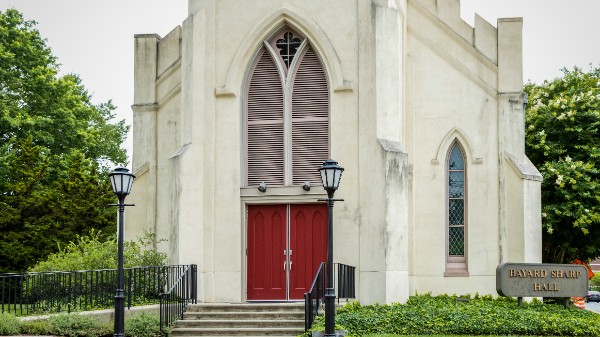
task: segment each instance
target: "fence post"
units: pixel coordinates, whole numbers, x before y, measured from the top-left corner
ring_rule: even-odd
[[[196,304],[197,302],[197,265],[195,264],[192,265],[193,272],[193,276],[192,291],[193,292],[192,297],[193,303]]]
[[[127,307],[129,311],[131,309],[132,291],[132,278],[131,276],[132,272],[132,268],[127,268],[129,269],[125,269],[125,273],[127,280],[127,288],[128,288],[126,292],[127,294],[128,300]]]
[[[163,305],[163,293],[162,293],[160,294],[159,295],[159,313],[160,329],[161,334],[163,331],[163,322],[164,318]]]
[[[310,293],[306,292],[308,293],[304,293],[305,303],[305,332],[309,330],[312,325],[311,319],[312,317],[312,302],[310,298]]]

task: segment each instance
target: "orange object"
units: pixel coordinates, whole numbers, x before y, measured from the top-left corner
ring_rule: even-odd
[[[574,306],[575,306],[581,309],[585,309],[585,297],[573,297],[570,299],[572,299]]]
[[[572,264],[576,264],[583,265],[587,268],[588,272],[588,279],[590,279],[594,277],[594,273],[588,265],[588,264],[584,262],[579,260],[576,260],[572,262]]]

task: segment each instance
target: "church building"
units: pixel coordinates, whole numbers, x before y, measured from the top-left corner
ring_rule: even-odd
[[[327,260],[327,205],[318,199],[327,198],[318,170],[325,160],[333,157],[344,169],[333,213],[333,262],[356,267],[356,297],[362,304],[402,302],[415,293],[496,294],[495,271],[498,264],[506,262],[541,263],[541,176],[525,154],[524,110],[527,99],[522,87],[522,18],[504,18],[494,26],[475,14],[474,28],[460,18],[460,0],[189,0],[189,17],[165,36],[145,34],[135,35],[135,79],[132,168],[136,178],[128,202],[137,205],[127,209],[125,234],[130,240],[147,230],[157,233],[157,248],[167,253],[171,264],[197,264],[199,302],[301,301],[320,263]]]

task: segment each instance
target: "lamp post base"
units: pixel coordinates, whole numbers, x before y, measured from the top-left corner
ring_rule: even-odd
[[[114,326],[114,332],[113,337],[125,337],[124,328],[124,324],[125,302],[125,293],[123,289],[117,289],[115,297],[115,303]]]
[[[336,337],[335,328],[335,292],[334,288],[326,288],[325,296],[325,332],[324,337]]]

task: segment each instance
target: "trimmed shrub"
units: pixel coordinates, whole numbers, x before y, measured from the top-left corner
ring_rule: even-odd
[[[0,335],[15,335],[20,333],[20,320],[15,316],[11,314],[5,313],[0,313]]]
[[[31,321],[21,321],[21,333],[31,335],[52,335],[52,326],[45,320],[33,320]]]
[[[125,320],[125,332],[126,336],[137,337],[160,337],[160,319],[158,315],[154,314],[142,313],[142,314],[130,317]]]
[[[51,316],[48,320],[48,322],[51,326],[51,334],[55,335],[72,337],[81,336],[94,337],[111,335],[113,330],[109,323],[103,323],[92,317],[87,315],[67,314],[59,314],[61,315]]]
[[[114,331],[113,321],[102,321],[92,316],[72,314],[61,314],[52,316],[45,320],[40,320],[22,321],[14,315],[5,313],[0,313],[0,336],[9,336],[22,334],[31,335],[46,335],[76,337],[76,336],[95,337],[112,336]],[[160,337],[160,320],[158,314],[141,313],[141,314],[125,318],[125,335],[128,337]]]
[[[410,298],[406,304],[376,305],[362,306],[355,301],[337,310],[336,323],[342,329],[348,330],[347,336],[365,336],[369,334],[424,335],[507,335],[536,336],[600,336],[600,315],[573,307],[566,309],[562,305],[546,304],[536,300],[519,307],[516,299],[506,298],[493,298],[489,296],[442,296],[418,295]],[[323,330],[323,319],[318,319],[314,327],[315,330]]]

